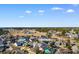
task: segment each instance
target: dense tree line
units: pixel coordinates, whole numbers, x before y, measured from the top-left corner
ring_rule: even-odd
[[[0,29],[0,35],[7,34],[9,32],[7,31],[3,31],[3,29]]]
[[[44,32],[48,32],[50,30],[61,31],[65,31],[63,32],[68,31],[72,28],[36,28],[37,31]]]

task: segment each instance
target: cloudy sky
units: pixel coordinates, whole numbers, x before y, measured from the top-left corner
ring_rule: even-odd
[[[6,4],[8,5],[4,4],[1,5],[0,3],[0,27],[79,27],[79,5],[75,4]]]

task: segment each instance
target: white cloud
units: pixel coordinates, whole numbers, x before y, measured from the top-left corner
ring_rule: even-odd
[[[63,8],[57,7],[54,7],[50,9],[54,10],[63,10]]]
[[[76,11],[72,9],[69,9],[65,12],[70,13],[72,13]]]
[[[43,16],[45,11],[46,10],[38,10],[39,15]]]
[[[24,16],[19,16],[20,18],[24,18]]]
[[[33,12],[29,10],[26,10],[25,13],[30,14]]]
[[[44,10],[38,10],[39,13],[44,13],[46,11]]]

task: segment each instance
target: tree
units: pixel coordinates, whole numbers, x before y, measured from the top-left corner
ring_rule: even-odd
[[[52,34],[52,33],[47,32],[47,37],[50,38],[51,38]]]
[[[0,35],[7,34],[8,31],[3,31],[3,29],[0,29]]]

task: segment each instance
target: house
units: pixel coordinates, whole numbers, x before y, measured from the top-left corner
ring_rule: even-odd
[[[21,36],[36,36],[41,37],[42,35],[46,36],[46,33],[44,32],[40,32],[33,29],[24,29],[20,30],[14,29],[13,30],[9,30],[9,34],[13,36],[18,36],[16,35]]]
[[[48,38],[41,37],[37,39],[40,41],[52,41],[52,39]]]
[[[67,37],[71,39],[78,38],[78,34],[74,33],[76,34],[71,33],[67,33],[65,34],[66,36]]]

